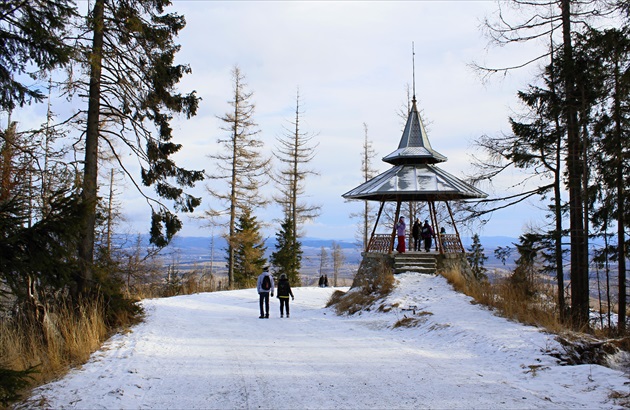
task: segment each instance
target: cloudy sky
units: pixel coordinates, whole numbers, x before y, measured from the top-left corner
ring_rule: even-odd
[[[190,169],[203,169],[213,174],[216,164],[207,157],[218,150],[217,139],[226,136],[217,117],[231,110],[228,102],[232,97],[232,68],[237,64],[244,75],[256,109],[254,116],[268,155],[294,116],[296,92],[299,86],[303,112],[301,117],[302,131],[315,135],[316,156],[309,166],[321,174],[307,180],[308,202],[322,204],[322,215],[304,228],[308,237],[349,239],[354,238],[357,222],[348,216],[359,209],[360,203],[346,203],[340,196],[361,183],[360,165],[365,123],[377,155],[373,164],[381,173],[391,166],[379,160],[397,148],[403,125],[399,113],[407,101],[407,90],[412,84],[412,41],[415,46],[415,65],[416,93],[433,148],[449,158],[440,168],[462,178],[473,171],[470,165],[474,139],[484,134],[496,135],[509,130],[507,118],[518,108],[515,92],[533,80],[534,70],[529,69],[483,83],[470,66],[473,61],[498,66],[522,61],[537,51],[535,45],[512,48],[490,48],[480,28],[482,20],[498,10],[494,1],[225,1],[174,0],[170,10],[185,15],[187,25],[178,38],[181,48],[177,61],[191,65],[192,73],[184,78],[180,89],[184,92],[195,90],[202,99],[198,115],[189,120],[177,119],[174,124],[176,142],[184,144],[175,161]],[[524,204],[520,209],[497,213],[479,234],[518,236],[524,226],[536,221],[535,204]],[[143,200],[130,189],[123,194],[127,225],[146,233],[149,223],[149,210]],[[184,217],[183,236],[209,235],[209,229],[200,221]],[[255,211],[260,221],[270,222],[281,214],[277,205]],[[203,197],[205,210],[211,201],[201,183],[194,193]],[[503,180],[496,185],[501,189],[513,181]],[[489,187],[480,187],[491,195],[498,193]],[[262,192],[269,195],[273,187],[268,185]],[[277,227],[272,225],[268,233],[272,236]]]
[[[217,149],[216,140],[223,135],[216,117],[228,112],[232,90],[231,69],[236,63],[244,73],[256,107],[255,119],[261,131],[260,137],[270,150],[294,115],[296,90],[299,86],[303,107],[303,130],[316,135],[317,154],[311,165],[321,175],[307,180],[309,201],[323,205],[322,215],[306,227],[307,236],[330,238],[353,238],[357,223],[348,217],[361,205],[344,202],[341,195],[361,183],[360,158],[365,122],[377,156],[373,164],[382,172],[391,166],[379,160],[397,148],[403,123],[398,113],[407,102],[407,87],[412,85],[412,41],[415,49],[416,92],[433,147],[450,159],[441,168],[460,177],[472,172],[470,154],[475,151],[471,141],[483,134],[493,135],[509,129],[507,118],[518,106],[515,93],[532,79],[533,70],[526,70],[484,84],[470,66],[473,61],[496,65],[513,63],[536,51],[532,46],[509,49],[490,48],[480,28],[482,20],[497,10],[495,1],[315,1],[311,2],[265,1],[175,1],[173,9],[187,17],[187,26],[180,36],[180,61],[191,64],[193,72],[182,82],[182,90],[195,89],[203,99],[198,115],[189,121],[177,122],[184,147],[179,158],[212,172],[215,166],[206,156]],[[532,203],[517,212],[496,213],[480,234],[518,236],[524,226],[535,221]],[[183,234],[196,235],[204,231],[202,224],[189,220]],[[268,221],[278,216],[279,209],[258,210],[259,219]],[[492,195],[494,190],[483,186]]]

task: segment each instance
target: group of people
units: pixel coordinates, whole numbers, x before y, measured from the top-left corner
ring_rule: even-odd
[[[324,274],[320,276],[318,284],[319,287],[328,287],[328,279],[326,274]]]
[[[413,248],[414,251],[420,251],[421,245],[421,239],[423,243],[425,251],[429,253],[432,243],[432,239],[435,235],[433,229],[427,219],[422,226],[417,218],[412,226]],[[406,249],[406,226],[404,217],[401,216],[396,224],[396,233],[398,237],[398,244],[396,250],[400,253],[404,253]],[[442,234],[444,230],[442,227]]]
[[[260,319],[269,318],[269,296],[273,297],[274,295],[275,284],[273,276],[269,273],[269,267],[265,266],[262,273],[259,276],[257,280],[257,289],[259,296]],[[286,309],[286,317],[290,318],[289,301],[289,296],[294,301],[294,296],[286,274],[282,273],[280,276],[277,289],[277,296],[280,302],[280,317],[284,318],[284,312]]]

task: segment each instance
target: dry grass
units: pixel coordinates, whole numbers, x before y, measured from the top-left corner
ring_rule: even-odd
[[[39,385],[53,379],[66,372],[69,367],[87,361],[91,353],[98,349],[108,333],[102,306],[97,302],[84,304],[76,309],[63,306],[49,312],[40,321],[18,321],[6,319],[0,320],[0,367],[18,371],[36,367],[36,372],[31,375],[31,386]]]
[[[149,283],[131,285],[131,287],[125,288],[125,296],[130,299],[137,300],[195,294],[203,292],[212,292],[220,290],[220,282],[212,275],[207,274],[200,270],[193,270],[186,273],[179,278],[176,285],[166,283],[160,280]]]
[[[377,265],[375,271],[365,275],[356,282],[354,287],[347,292],[335,291],[329,300],[326,306],[329,307],[334,306],[335,310],[338,315],[351,315],[363,310],[369,311],[374,303],[378,300],[384,298],[392,292],[395,286],[395,280],[389,267],[385,263]]]
[[[402,318],[395,322],[392,326],[393,329],[404,327],[408,328],[415,327],[427,321],[427,316],[433,315],[433,313],[425,311],[421,311],[412,316],[408,316],[404,315]]]
[[[355,290],[351,290],[347,292],[335,291],[327,303],[326,307],[334,306],[335,310],[338,315],[351,315],[363,310],[364,310],[373,304],[377,299],[376,295],[364,294],[363,292]]]
[[[630,393],[628,392],[624,392],[612,391],[609,395],[610,398],[614,400],[616,404],[617,404],[623,408],[630,408]]]
[[[442,273],[454,289],[471,297],[478,303],[496,309],[501,316],[518,321],[522,323],[541,327],[553,333],[558,333],[568,329],[559,320],[555,302],[555,289],[542,281],[534,282],[526,289],[514,285],[508,280],[502,280],[492,284],[488,282],[467,282],[457,270]]]

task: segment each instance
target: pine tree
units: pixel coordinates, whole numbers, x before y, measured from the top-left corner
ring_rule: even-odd
[[[536,176],[540,183],[518,194],[494,199],[490,208],[474,211],[477,216],[520,202],[532,196],[544,198],[551,196],[550,212],[548,216],[551,226],[545,235],[548,244],[545,270],[555,273],[557,283],[558,311],[563,319],[565,314],[563,257],[562,238],[566,233],[563,229],[563,216],[566,210],[566,204],[562,201],[563,156],[565,152],[564,129],[561,113],[561,100],[559,96],[562,92],[563,84],[558,81],[557,57],[546,67],[542,79],[544,84],[537,86],[530,86],[524,91],[519,91],[518,96],[528,111],[517,117],[509,117],[513,134],[498,138],[482,137],[478,141],[492,160],[489,162],[477,165],[482,172],[476,178],[491,180],[499,173],[509,168],[513,167]],[[530,178],[524,175],[522,181],[516,185],[523,185],[530,182]]]
[[[253,118],[255,106],[250,100],[253,94],[246,91],[245,77],[236,65],[232,71],[234,84],[233,89],[233,99],[228,103],[233,107],[233,111],[225,114],[220,120],[226,125],[221,129],[227,132],[226,138],[216,141],[223,146],[224,153],[209,155],[210,159],[216,159],[216,173],[207,175],[208,179],[223,181],[227,184],[227,190],[223,191],[214,186],[207,185],[207,190],[210,195],[219,201],[222,208],[212,208],[206,211],[206,217],[213,221],[227,213],[229,219],[227,235],[228,243],[232,243],[236,232],[236,223],[238,212],[243,213],[247,207],[251,209],[266,206],[269,201],[259,194],[259,189],[267,183],[270,170],[270,158],[263,157],[261,150],[264,144],[256,137],[259,132]],[[228,247],[228,286],[232,288],[234,281],[234,248]]]
[[[303,253],[301,249],[301,242],[295,238],[293,230],[294,223],[286,216],[281,226],[281,230],[276,233],[276,251],[271,254],[271,262],[276,269],[276,275],[286,274],[291,286],[301,286],[301,279],[299,273]]]
[[[255,216],[252,216],[250,208],[244,208],[238,219],[235,229],[235,233],[229,240],[229,248],[234,249],[234,286],[240,288],[244,288],[255,287],[257,278],[267,261],[264,256],[266,249],[265,244],[260,232],[260,226]],[[229,260],[229,249],[227,259]]]
[[[72,54],[72,47],[64,38],[70,22],[77,14],[76,6],[72,0],[25,1],[21,0],[3,0],[0,4],[0,70],[0,109],[10,112],[16,107],[35,101],[40,102],[45,96],[37,85],[29,85],[19,80],[28,76],[32,80],[43,77],[53,70],[68,63]]]
[[[597,88],[598,105],[595,116],[594,135],[594,163],[597,192],[597,202],[593,210],[593,223],[601,227],[604,234],[612,224],[616,223],[617,245],[606,248],[604,254],[613,253],[612,259],[617,261],[619,298],[618,315],[618,329],[622,335],[626,328],[626,274],[627,246],[626,231],[630,225],[629,205],[627,192],[630,181],[627,177],[630,173],[630,140],[628,132],[630,123],[630,27],[626,25],[619,29],[608,29],[604,31],[591,30],[578,40],[577,46],[579,53],[594,62],[592,71],[599,73],[599,87],[589,83],[590,88]]]
[[[176,84],[191,70],[188,66],[174,64],[175,56],[180,47],[172,40],[186,24],[184,18],[174,13],[165,13],[165,8],[171,3],[167,0],[140,0],[132,2],[121,2],[114,0],[96,0],[83,31],[84,35],[78,39],[77,55],[80,59],[80,72],[88,72],[88,78],[71,79],[68,85],[69,97],[76,95],[86,96],[87,110],[83,110],[75,119],[85,128],[85,154],[81,195],[87,209],[81,227],[83,232],[79,252],[81,267],[77,279],[79,292],[87,292],[94,282],[93,267],[98,195],[98,164],[102,157],[101,148],[107,146],[122,168],[121,156],[112,140],[116,139],[136,155],[141,165],[141,185],[154,187],[160,200],[145,196],[151,208],[151,243],[159,247],[165,247],[182,226],[180,219],[163,201],[170,201],[175,211],[192,212],[202,200],[185,192],[184,188],[191,187],[203,178],[203,172],[187,170],[176,165],[171,156],[181,149],[181,145],[174,143],[170,123],[173,113],[182,113],[189,118],[196,114],[199,99],[194,93],[182,94],[176,92]]]
[[[580,77],[581,70],[575,55],[575,37],[582,29],[587,28],[592,20],[609,16],[612,9],[618,5],[608,2],[590,1],[576,2],[569,0],[560,0],[556,2],[523,0],[513,0],[506,3],[497,3],[500,9],[506,4],[518,9],[520,13],[515,14],[520,21],[508,21],[507,14],[500,11],[496,20],[484,22],[487,32],[493,42],[500,45],[514,44],[541,39],[549,43],[549,53],[544,53],[523,63],[500,69],[477,66],[488,75],[522,67],[548,56],[561,56],[557,64],[553,63],[557,68],[557,83],[561,85],[561,92],[557,94],[559,111],[559,117],[562,121],[563,145],[566,150],[563,155],[566,188],[569,194],[568,203],[570,248],[571,314],[572,324],[576,330],[588,325],[589,307],[588,211],[589,197],[587,193],[589,176],[588,169],[589,136],[584,132],[586,118],[582,107],[580,84],[584,82]],[[576,21],[588,23],[576,25]]]
[[[519,256],[515,262],[516,266],[510,278],[510,282],[514,289],[518,291],[524,298],[531,298],[536,292],[534,278],[538,269],[536,266],[541,249],[540,244],[540,235],[533,232],[527,232],[519,237],[519,243],[515,245]]]
[[[471,266],[474,278],[477,280],[482,280],[487,279],[486,273],[487,269],[483,266],[488,257],[484,253],[484,249],[480,242],[479,234],[474,234],[472,238],[472,242],[471,246],[467,250],[468,252],[466,256],[468,261]]]

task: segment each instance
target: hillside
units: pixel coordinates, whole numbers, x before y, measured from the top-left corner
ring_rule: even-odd
[[[258,319],[257,295],[254,289],[210,293],[144,301],[146,320],[125,334],[116,335],[85,365],[60,380],[37,389],[27,404],[31,408],[212,408],[347,409],[388,408],[404,409],[431,408],[467,409],[510,408],[623,408],[623,403],[612,397],[625,397],[627,406],[629,392],[628,377],[623,372],[596,365],[562,366],[550,354],[562,349],[552,336],[496,316],[467,297],[453,291],[442,276],[403,274],[397,276],[398,286],[384,303],[392,309],[386,313],[373,310],[349,317],[340,317],[323,307],[334,289],[309,287],[296,288],[290,319],[279,319],[277,299],[272,299],[271,319]],[[392,328],[404,316],[416,318],[419,322],[413,327]]]

